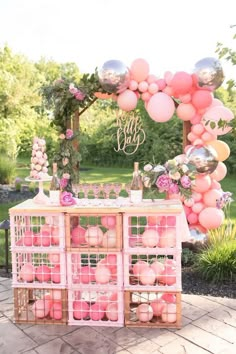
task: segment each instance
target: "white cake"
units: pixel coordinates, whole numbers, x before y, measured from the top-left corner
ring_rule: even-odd
[[[44,178],[49,178],[48,171],[48,165],[49,165],[48,161],[48,157],[46,153],[46,143],[45,139],[36,137],[34,137],[33,142],[32,150],[31,163],[30,167],[31,167],[30,175],[30,179],[41,180],[46,179]]]

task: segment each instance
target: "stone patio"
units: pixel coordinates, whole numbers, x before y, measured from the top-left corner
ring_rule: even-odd
[[[220,298],[182,294],[182,315],[183,323],[181,329],[168,329],[100,327],[49,325],[13,324],[13,293],[11,287],[11,279],[0,277],[0,354],[15,354],[19,353],[32,354],[116,354],[154,354],[158,353],[167,354],[236,354],[236,299]]]

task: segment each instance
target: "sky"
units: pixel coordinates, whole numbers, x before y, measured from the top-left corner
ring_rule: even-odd
[[[7,44],[15,53],[23,54],[33,61],[38,61],[41,57],[59,62],[75,62],[82,73],[93,73],[96,67],[101,67],[105,62],[113,59],[122,61],[126,66],[130,67],[132,61],[138,58],[143,58],[149,63],[150,73],[162,77],[167,70],[174,73],[178,71],[193,72],[196,62],[207,57],[217,57],[215,51],[217,42],[221,42],[226,46],[236,50],[236,40],[232,40],[236,30],[235,0],[131,0],[0,0],[0,48]],[[236,68],[222,60],[221,62],[226,78],[236,78]]]

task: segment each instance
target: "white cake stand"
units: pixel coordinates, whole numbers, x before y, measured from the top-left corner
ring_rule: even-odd
[[[33,198],[34,203],[39,204],[47,205],[50,204],[50,200],[48,196],[44,193],[43,184],[43,182],[49,182],[52,180],[52,176],[47,176],[49,177],[44,177],[44,178],[39,180],[33,179],[29,177],[25,178],[25,181],[30,182],[38,182],[39,184],[39,191],[37,195]]]

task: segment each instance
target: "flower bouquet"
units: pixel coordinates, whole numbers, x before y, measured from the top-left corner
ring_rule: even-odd
[[[151,188],[156,190],[160,193],[165,193],[168,195],[172,194],[176,195],[180,195],[187,199],[191,197],[192,191],[192,181],[195,177],[195,173],[188,165],[188,159],[183,155],[179,155],[173,159],[168,161],[163,165],[153,165],[149,163],[144,166],[144,172],[142,177],[143,181],[144,187]]]

